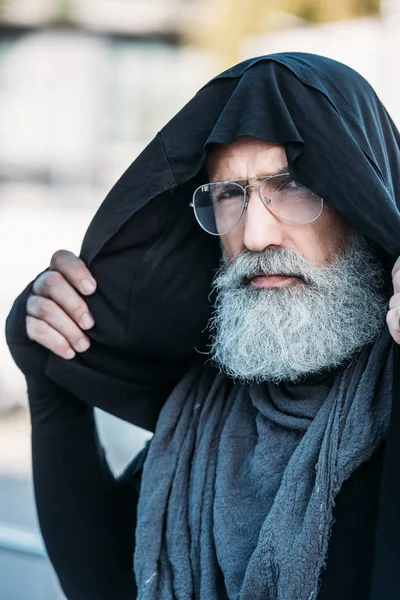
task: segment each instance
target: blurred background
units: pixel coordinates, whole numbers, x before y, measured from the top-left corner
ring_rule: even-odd
[[[209,79],[233,64],[248,57],[282,51],[295,50],[323,54],[345,62],[362,73],[375,88],[399,127],[400,115],[400,0],[190,0],[0,0],[0,316],[3,323],[14,299],[34,276],[48,266],[51,254],[61,247],[77,252],[90,219],[112,185],[154,135]],[[63,597],[45,554],[37,526],[32,490],[30,456],[30,429],[24,380],[10,358],[2,330],[0,334],[0,600],[57,600]],[[100,431],[112,468],[118,473],[142,445],[147,433],[98,411],[97,415]]]

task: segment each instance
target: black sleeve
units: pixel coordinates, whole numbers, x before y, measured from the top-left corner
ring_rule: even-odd
[[[27,338],[25,326],[25,305],[31,286],[27,287],[15,302],[7,321],[6,329],[7,341],[15,361],[26,376],[32,424],[32,455],[35,495],[40,526],[48,553],[68,600],[133,600],[136,596],[133,569],[133,556],[135,517],[138,492],[132,466],[119,480],[113,477],[98,437],[92,408],[45,377],[43,373],[48,351]]]

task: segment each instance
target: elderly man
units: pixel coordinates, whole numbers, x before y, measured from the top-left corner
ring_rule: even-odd
[[[393,553],[398,532],[396,472],[398,447],[400,270],[399,150],[399,134],[366,80],[344,65],[314,55],[281,54],[241,63],[211,82],[167,125],[115,186],[87,231],[81,259],[61,250],[52,257],[50,269],[39,276],[17,300],[8,321],[8,341],[16,361],[26,375],[30,402],[35,490],[40,523],[51,560],[69,599],[239,599],[302,600],[399,598],[398,559]],[[91,407],[95,405],[155,432],[152,441],[120,478],[113,478],[97,438]]]

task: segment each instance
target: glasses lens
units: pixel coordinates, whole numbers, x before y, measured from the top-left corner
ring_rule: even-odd
[[[271,200],[268,209],[277,216],[292,223],[303,224],[311,222],[320,216],[323,206],[323,202],[322,198],[298,182],[292,179],[290,175],[282,175],[275,178],[264,181],[260,188],[262,193],[262,197]]]
[[[243,213],[245,201],[244,191],[242,187],[235,183],[228,182],[224,183],[210,183],[202,186],[197,189],[194,195],[193,202],[195,214],[200,225],[209,233],[215,235],[222,235],[232,230],[238,223]]]

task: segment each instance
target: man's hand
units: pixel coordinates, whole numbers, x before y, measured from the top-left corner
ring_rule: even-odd
[[[76,290],[85,295],[90,295],[96,290],[96,282],[82,260],[66,250],[59,250],[51,257],[50,269],[38,277],[33,286],[33,291],[27,302],[27,309],[26,326],[28,337],[65,359],[72,359],[76,352],[84,352],[90,347],[90,341],[81,330],[89,330],[95,324],[86,304]]]
[[[389,330],[394,340],[400,345],[400,256],[396,262],[392,270],[392,274],[394,293],[390,300],[388,313],[386,319]]]

